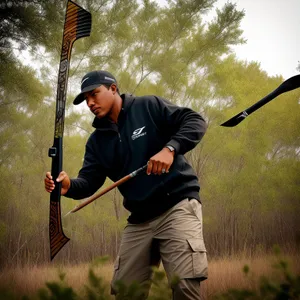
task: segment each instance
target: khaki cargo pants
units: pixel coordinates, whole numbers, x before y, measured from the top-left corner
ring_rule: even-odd
[[[118,257],[115,262],[112,284],[112,294],[116,294],[115,283],[119,280],[128,285],[133,282],[144,283],[148,281],[151,277],[151,266],[158,266],[162,260],[169,282],[175,274],[180,278],[179,284],[173,290],[173,299],[180,300],[190,299],[193,300],[200,299],[200,281],[207,279],[207,260],[206,251],[203,239],[202,224],[202,205],[195,199],[184,199],[176,205],[160,216],[151,221],[140,224],[127,224],[124,230]],[[147,299],[146,295],[140,299]]]

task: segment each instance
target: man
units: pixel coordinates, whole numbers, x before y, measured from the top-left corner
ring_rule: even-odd
[[[90,196],[100,188],[107,177],[115,181],[148,163],[146,172],[119,186],[119,190],[124,197],[124,207],[131,212],[124,230],[118,257],[115,262],[115,268],[112,283],[112,293],[116,294],[116,282],[120,280],[127,284],[136,281],[143,283],[151,278],[151,266],[157,265],[162,261],[169,280],[175,275],[180,276],[179,284],[173,287],[173,299],[200,299],[200,281],[207,278],[207,260],[202,231],[202,209],[199,197],[200,188],[196,174],[183,155],[196,146],[204,135],[206,128],[205,120],[197,113],[188,108],[176,106],[166,100],[156,96],[135,97],[130,95],[120,95],[115,77],[107,71],[93,71],[84,76],[81,83],[81,92],[73,102],[76,106],[85,100],[92,113],[96,116],[92,125],[96,128],[87,141],[83,166],[76,179],[70,179],[66,172],[61,172],[57,180],[62,183],[62,195],[76,199],[80,199]],[[45,188],[50,193],[54,188],[54,182],[48,171],[45,180]]]

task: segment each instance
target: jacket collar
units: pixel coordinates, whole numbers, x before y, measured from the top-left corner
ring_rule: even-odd
[[[134,96],[126,94],[122,94],[121,96],[122,100],[122,107],[118,117],[118,124],[120,124],[125,116],[127,112],[131,106],[134,100]],[[95,117],[93,122],[92,125],[95,128],[101,130],[116,130],[116,128],[117,124],[114,123],[106,117],[100,119],[96,117]]]

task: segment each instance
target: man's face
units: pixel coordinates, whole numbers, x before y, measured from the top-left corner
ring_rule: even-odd
[[[91,111],[96,117],[101,118],[106,117],[104,116],[109,116],[112,110],[114,103],[115,88],[116,87],[112,86],[108,89],[106,86],[102,85],[91,91],[84,94],[85,99],[88,106]]]

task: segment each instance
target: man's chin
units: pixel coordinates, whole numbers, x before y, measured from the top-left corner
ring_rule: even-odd
[[[105,117],[106,115],[106,114],[98,112],[94,115],[98,118],[101,119]]]

